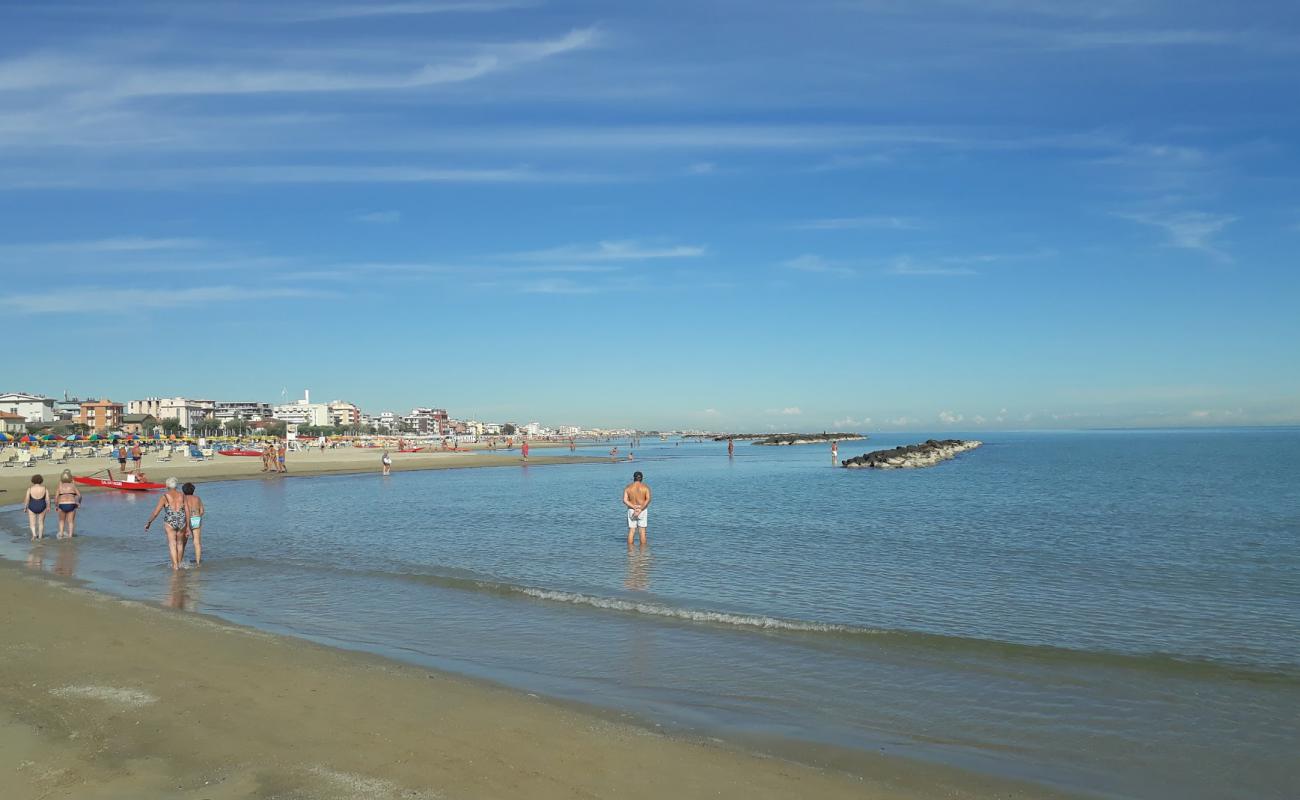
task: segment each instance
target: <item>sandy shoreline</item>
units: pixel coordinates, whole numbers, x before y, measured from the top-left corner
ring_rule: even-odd
[[[7,798],[191,798],[658,797],[817,798],[1045,797],[1044,791],[896,758],[854,753],[823,756],[826,769],[750,754],[732,745],[681,740],[586,709],[471,679],[240,627],[203,615],[113,598],[9,561],[0,566],[0,770]],[[211,464],[145,464],[152,478],[171,475],[203,481],[263,477],[258,459],[226,458]],[[378,451],[337,451],[290,457],[291,476],[376,471]],[[518,452],[504,455],[404,454],[395,460],[397,470],[519,464]],[[0,479],[5,504],[18,499],[33,470],[11,470]],[[78,543],[50,541],[44,546],[62,552]],[[53,479],[58,466],[45,464],[39,472]],[[529,464],[556,461],[534,455]]]
[[[164,462],[151,453],[143,458],[142,469],[151,481],[161,481],[170,476],[195,482],[260,478],[267,479],[312,475],[380,472],[380,449],[342,448],[322,453],[318,450],[290,454],[287,460],[289,472],[283,477],[261,472],[261,459],[256,457],[216,456],[203,462],[191,462],[178,456]],[[100,470],[111,469],[116,477],[118,470],[117,462],[104,458],[75,458],[62,465],[43,460],[32,467],[3,467],[0,472],[0,506],[20,502],[33,474],[41,474],[48,486],[66,468],[78,475],[88,475]],[[469,450],[458,452],[392,453],[394,471],[523,465],[517,449],[511,452],[500,450]],[[560,448],[540,446],[530,454],[528,466],[609,462],[607,457],[538,454],[537,450]]]

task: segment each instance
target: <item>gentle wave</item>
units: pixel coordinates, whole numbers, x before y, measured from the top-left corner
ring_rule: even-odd
[[[784,619],[765,616],[705,610],[697,610],[579,593],[522,586],[504,585],[507,591],[542,600],[588,606],[596,608],[672,618],[693,622],[711,623],[758,629],[827,633],[868,634],[884,634],[892,631],[870,629],[838,624]]]

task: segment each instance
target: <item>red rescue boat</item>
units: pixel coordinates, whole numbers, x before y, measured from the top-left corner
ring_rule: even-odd
[[[75,476],[74,481],[79,484],[131,491],[145,491],[165,488],[165,484],[141,481],[129,481],[100,478]]]
[[[265,452],[258,450],[231,449],[217,451],[219,455],[232,456],[243,456],[250,457],[263,456]]]
[[[411,453],[420,452],[426,448],[420,447],[422,448],[417,448],[399,449],[399,453]]]

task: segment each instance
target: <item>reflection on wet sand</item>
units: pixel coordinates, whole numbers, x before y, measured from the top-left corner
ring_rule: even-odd
[[[28,568],[42,571],[44,570],[45,546],[43,542],[34,542],[30,548],[25,563]]]
[[[53,568],[53,573],[60,576],[70,578],[75,576],[77,566],[78,548],[70,541],[66,540],[55,545],[57,551]]]
[[[634,547],[629,544],[627,556],[627,573],[624,584],[625,588],[632,591],[649,591],[649,573],[651,562],[651,554],[648,546]]]
[[[200,584],[196,576],[191,576],[187,570],[171,571],[168,590],[167,594],[163,600],[163,604],[169,607],[184,610],[196,610],[198,605],[200,591]]]

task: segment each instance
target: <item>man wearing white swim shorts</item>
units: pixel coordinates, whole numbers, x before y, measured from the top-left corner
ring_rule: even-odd
[[[642,472],[638,471],[634,473],[632,482],[626,486],[623,495],[623,502],[627,508],[628,530],[627,545],[631,547],[638,527],[640,530],[640,543],[643,547],[646,543],[648,514],[648,507],[651,501],[651,490],[644,484]]]

